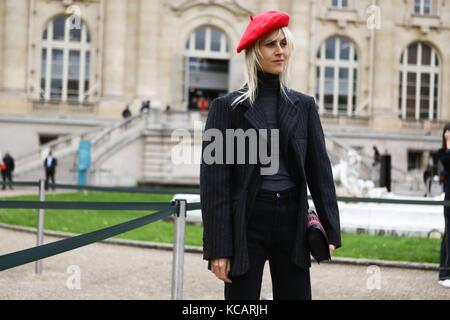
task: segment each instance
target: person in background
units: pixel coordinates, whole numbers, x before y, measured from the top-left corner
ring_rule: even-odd
[[[198,97],[193,97],[190,102],[190,104],[189,109],[193,110],[197,110],[198,108]]]
[[[424,197],[429,197],[427,196],[431,195],[431,189],[433,178],[433,169],[431,165],[428,165],[426,169],[423,174],[423,179],[425,186],[425,192]]]
[[[5,166],[4,162],[0,162],[0,170],[2,177],[2,182],[3,182],[2,186],[2,190],[5,190],[6,188],[6,164]]]
[[[380,163],[380,153],[377,147],[375,146],[373,146],[374,156],[374,161],[372,165],[373,166],[374,166]]]
[[[6,181],[9,181],[9,187],[12,191],[13,187],[12,184],[13,180],[12,175],[13,177],[13,172],[15,168],[15,162],[13,157],[7,152],[3,158],[4,170],[2,170],[2,174],[3,184],[2,189],[5,190],[6,188]]]
[[[152,101],[148,100],[143,102],[140,110],[141,113],[148,113],[150,111],[151,105],[150,106],[151,102]]]
[[[198,108],[202,111],[206,111],[207,107],[207,102],[205,98],[203,97],[201,97],[198,102]]]
[[[439,279],[439,284],[446,288],[450,288],[450,245],[449,230],[450,206],[444,206],[444,211],[445,227],[444,234],[441,245],[440,256]],[[444,168],[445,172],[444,190],[445,194],[445,200],[448,201],[450,200],[450,131],[450,122],[444,126],[442,137],[442,148],[438,152],[438,158],[441,162]]]
[[[125,109],[124,109],[122,113],[122,117],[125,119],[129,118],[133,115],[132,114],[130,110],[129,105],[128,103]]]
[[[55,176],[57,164],[57,159],[53,156],[51,151],[50,150],[49,154],[44,161],[44,166],[46,175],[45,188],[47,190],[49,189],[49,185],[50,179],[52,182],[52,189],[55,190]]]

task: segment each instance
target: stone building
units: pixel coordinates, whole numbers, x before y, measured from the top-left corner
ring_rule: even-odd
[[[450,118],[450,0],[170,0],[0,0],[0,151],[9,151],[20,159],[45,151],[41,146],[54,139],[78,135],[95,129],[113,127],[120,121],[122,111],[128,103],[134,115],[138,113],[142,102],[150,100],[153,113],[166,108],[190,118],[204,119],[204,110],[212,99],[240,87],[243,82],[244,54],[237,55],[235,49],[250,16],[272,8],[291,14],[290,28],[295,38],[297,50],[293,58],[293,70],[290,85],[293,89],[315,96],[330,145],[356,149],[368,163],[371,159],[373,146],[392,155],[394,180],[406,182],[409,173],[422,170],[429,163],[437,167],[435,153],[441,144],[442,127]],[[148,178],[153,170],[145,155],[150,139],[140,134],[133,152],[121,151],[137,166],[129,183],[155,180]],[[117,149],[115,161],[120,162],[121,153]],[[167,123],[170,119],[161,114],[162,122]]]

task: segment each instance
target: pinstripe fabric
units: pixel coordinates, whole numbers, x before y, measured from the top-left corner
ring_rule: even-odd
[[[306,242],[305,227],[308,206],[307,197],[307,184],[310,190],[316,210],[329,237],[330,243],[341,246],[339,214],[330,161],[327,154],[323,131],[314,98],[289,89],[288,94],[289,99],[280,99],[278,118],[280,133],[280,152],[284,153],[287,169],[298,187],[300,203],[297,231],[292,257],[293,262],[303,268],[309,268],[311,264],[309,250]],[[203,236],[204,260],[226,257],[231,257],[231,266],[230,275],[237,276],[245,273],[249,268],[249,263],[246,239],[246,225],[258,190],[261,185],[260,164],[206,164],[202,159],[200,174],[200,192],[204,230]],[[225,129],[265,129],[266,123],[263,110],[256,105],[251,107],[248,101],[244,101],[233,110],[231,103],[239,93],[235,91],[215,99],[211,105],[205,129],[215,128],[222,132],[225,141]],[[203,140],[202,151],[208,151],[212,141]],[[226,150],[224,145],[223,154],[225,160]],[[246,160],[248,161],[248,152],[246,148]],[[236,151],[234,155],[236,161]]]

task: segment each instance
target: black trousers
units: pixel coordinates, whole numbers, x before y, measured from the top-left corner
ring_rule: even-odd
[[[243,275],[236,277],[230,277],[231,284],[225,283],[224,294],[226,300],[259,300],[265,261],[269,261],[273,295],[274,300],[311,300],[310,269],[303,269],[295,265],[291,260],[291,255],[295,238],[298,210],[298,203],[296,187],[279,192],[260,190],[256,199],[247,228],[247,237],[250,265],[250,270]]]
[[[440,257],[439,280],[443,280],[450,279],[450,249],[449,226],[449,217],[450,215],[446,214],[445,215],[445,229],[444,236],[441,243],[440,256]]]
[[[8,170],[0,172],[2,173],[2,180],[3,184],[2,185],[2,189],[5,190],[7,185],[7,181],[9,181],[8,185],[11,190],[13,189],[12,184],[13,180],[12,179],[12,172]]]
[[[46,170],[45,190],[49,190],[50,186],[50,180],[52,181],[52,185],[51,186],[54,191],[55,189],[55,171],[53,170]]]

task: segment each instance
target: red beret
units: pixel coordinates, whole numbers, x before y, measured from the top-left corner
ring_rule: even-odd
[[[285,27],[289,25],[290,17],[288,14],[279,11],[271,10],[254,17],[250,15],[250,20],[244,33],[240,40],[239,44],[237,48],[237,53],[239,53],[243,50],[248,48],[258,39],[264,35],[280,28]]]

